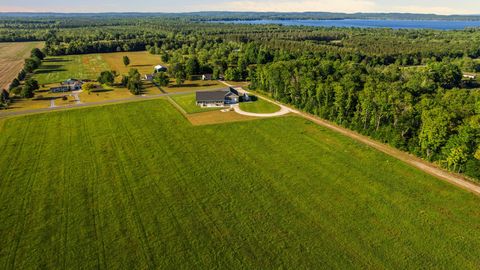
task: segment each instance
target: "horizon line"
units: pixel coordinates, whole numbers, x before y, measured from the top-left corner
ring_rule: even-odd
[[[383,12],[379,11],[365,12],[345,12],[337,11],[339,12],[327,11],[237,11],[225,10],[221,11],[217,10],[201,10],[197,11],[172,11],[168,12],[156,11],[155,12],[149,11],[106,11],[96,12],[92,11],[84,12],[72,12],[64,11],[66,12],[52,11],[0,11],[0,14],[181,14],[204,13],[255,13],[260,14],[264,13],[285,14],[303,14],[314,13],[337,14],[353,15],[360,14],[390,14],[413,15],[431,15],[443,17],[454,16],[480,16],[478,13],[474,14],[462,13],[443,14],[433,13],[411,12]]]

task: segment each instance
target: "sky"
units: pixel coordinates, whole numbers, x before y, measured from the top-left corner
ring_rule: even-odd
[[[204,0],[200,1],[190,0],[106,0],[22,0],[0,0],[0,12],[181,12],[204,11],[265,11],[288,12],[314,11],[343,12],[351,13],[356,12],[396,12],[450,14],[480,14],[480,0],[363,0],[240,0]]]

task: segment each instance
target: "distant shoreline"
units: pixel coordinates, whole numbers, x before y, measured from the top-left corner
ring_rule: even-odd
[[[420,29],[443,30],[456,30],[475,29],[480,28],[480,21],[428,20],[409,20],[405,19],[401,20],[397,19],[317,19],[304,19],[300,20],[292,19],[285,20],[278,19],[274,20],[264,19],[259,20],[212,20],[207,22],[212,23],[239,24],[266,25],[298,26],[307,27],[329,27],[352,28],[375,28],[398,29]]]
[[[392,20],[439,21],[480,21],[480,14],[446,15],[415,13],[351,13],[329,12],[243,12],[221,11],[203,11],[199,12],[172,12],[168,13],[156,12],[128,12],[72,13],[42,12],[0,12],[0,19],[28,17],[45,18],[78,17],[92,17],[96,18],[107,17],[129,17],[174,18],[181,18],[193,21],[209,21],[213,20],[224,21],[245,20],[243,21],[262,20],[347,20],[351,19],[374,20]]]

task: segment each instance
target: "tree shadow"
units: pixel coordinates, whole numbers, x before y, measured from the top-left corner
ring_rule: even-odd
[[[112,89],[98,89],[96,90],[92,90],[91,93],[98,93],[111,92],[114,90]]]
[[[184,84],[178,85],[174,84],[169,87],[173,88],[188,87],[197,87],[200,85],[196,83],[190,83],[188,84]]]
[[[136,65],[130,65],[130,67],[145,67],[150,66],[152,65],[146,64],[140,64],[142,65],[138,64]],[[153,71],[153,66],[152,69]]]
[[[59,72],[66,71],[66,69],[58,68],[56,69],[43,69],[37,70],[33,73],[36,74],[47,74],[55,72]]]
[[[46,63],[53,62],[71,62],[71,60],[69,60],[61,58],[56,57],[54,58],[49,58],[42,61]]]

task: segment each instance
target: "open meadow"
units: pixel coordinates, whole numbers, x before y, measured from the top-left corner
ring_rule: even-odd
[[[477,269],[480,264],[480,198],[422,172],[376,150],[300,118],[292,116],[215,125],[193,126],[167,100],[152,100],[125,104],[104,106],[11,118],[0,122],[0,254],[1,269],[63,268],[68,269],[276,269],[280,268],[311,269],[426,269]]]
[[[41,84],[59,83],[70,78],[96,80],[101,71],[114,70],[120,75],[125,74],[132,68],[138,69],[141,75],[149,74],[153,73],[154,66],[161,64],[167,66],[161,62],[160,56],[151,54],[145,51],[131,52],[107,53],[94,54],[72,55],[47,57],[40,68],[35,71],[34,77]],[[218,89],[226,86],[217,81],[187,80],[180,86],[175,85],[174,79],[171,79],[171,85],[162,88],[168,92],[177,92],[190,91],[193,89],[205,90],[210,89]],[[123,63],[123,56],[128,56],[130,60],[130,65],[126,67]],[[116,80],[118,84],[122,76],[118,76]],[[151,86],[146,85],[147,93]]]
[[[13,79],[17,77],[18,73],[22,70],[24,63],[24,59],[30,57],[30,53],[32,49],[37,48],[43,48],[43,42],[0,42],[0,90],[4,88],[7,89]]]

